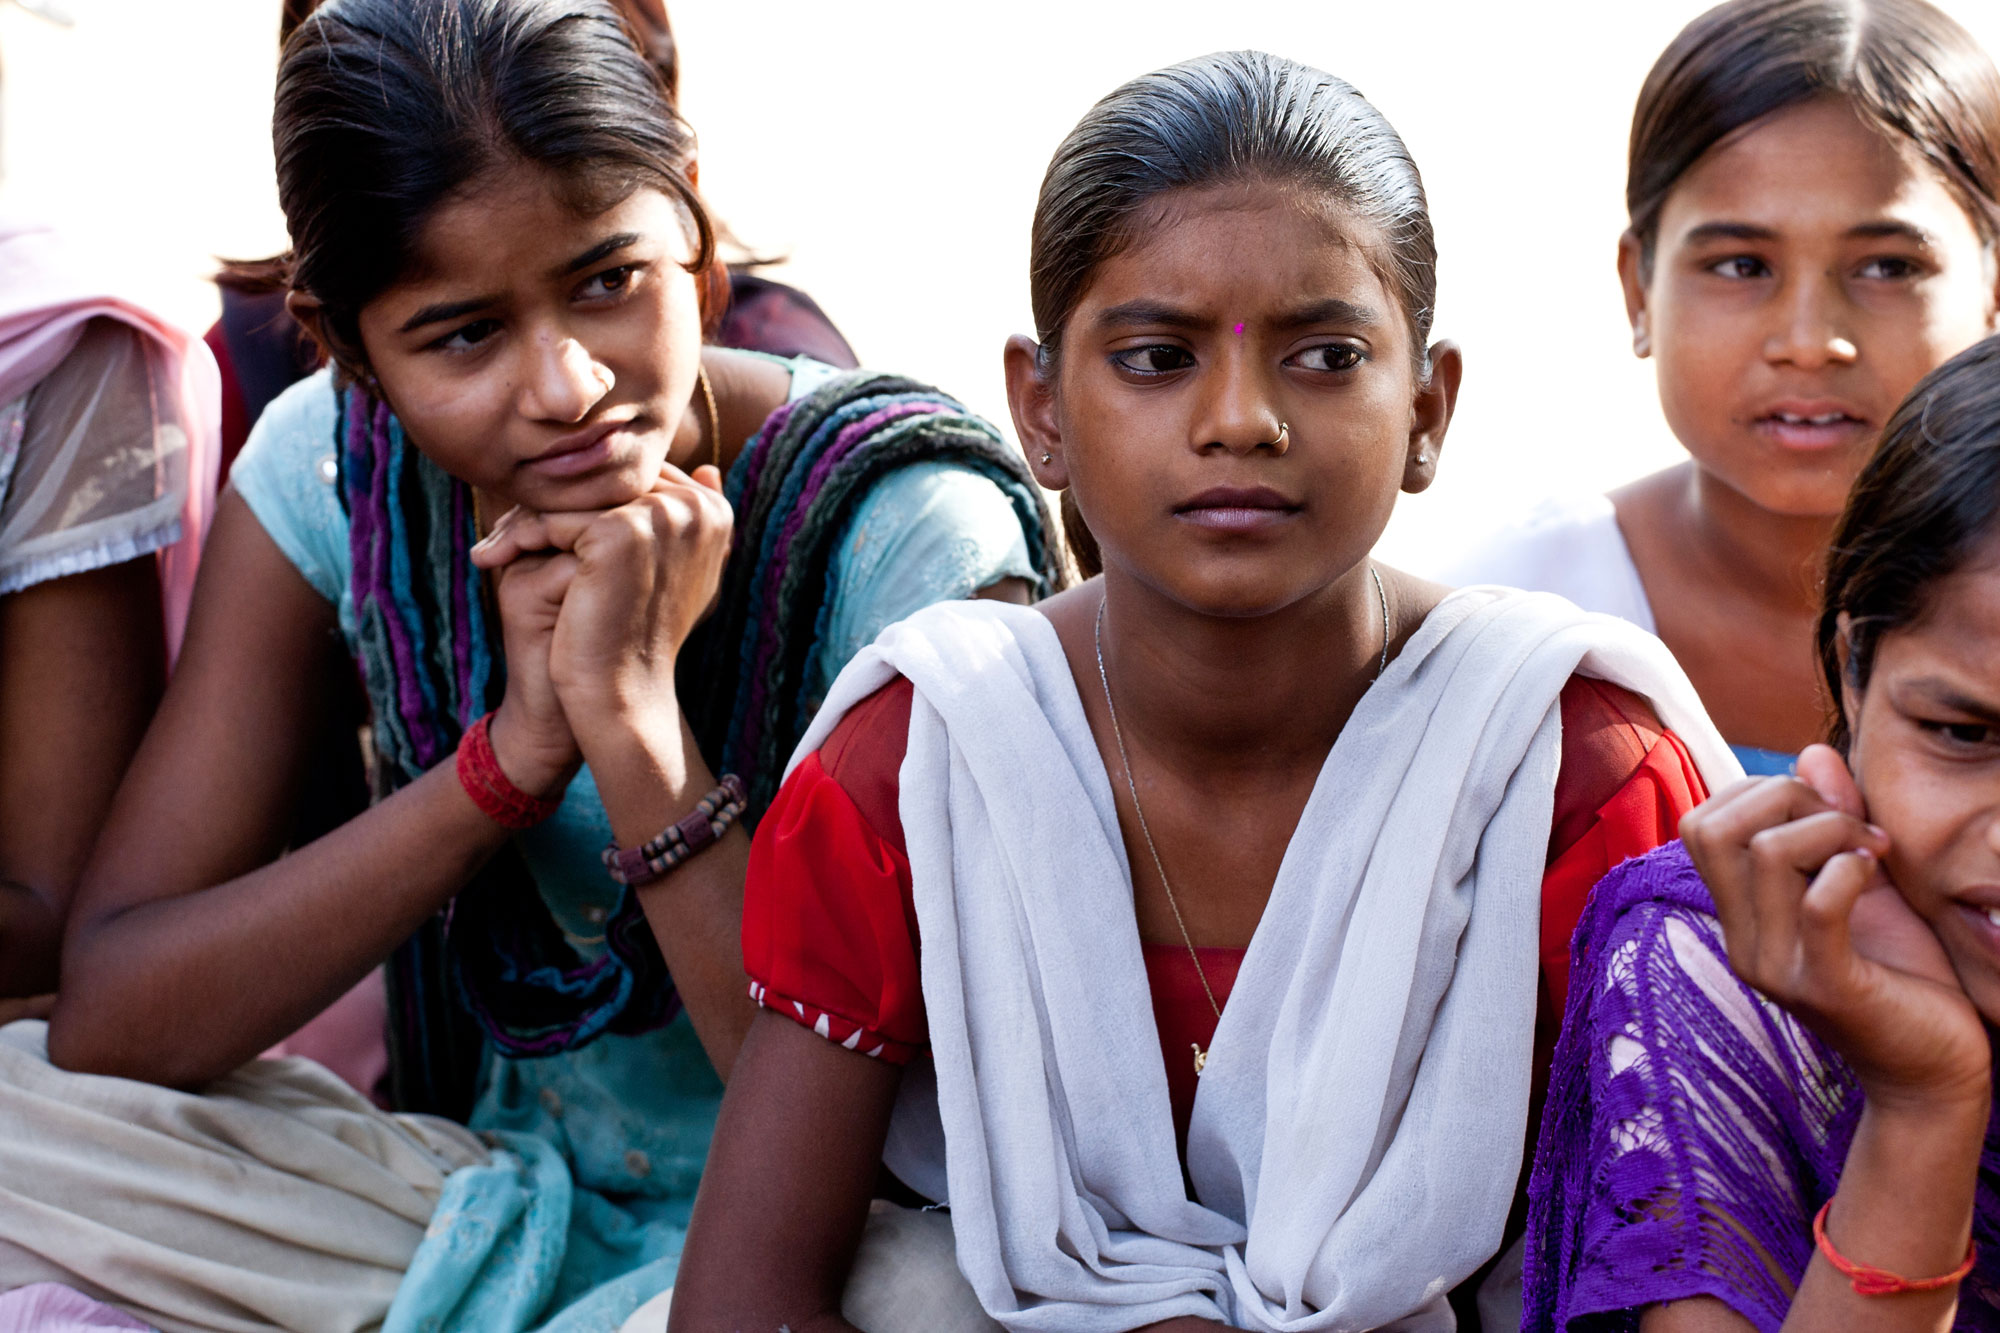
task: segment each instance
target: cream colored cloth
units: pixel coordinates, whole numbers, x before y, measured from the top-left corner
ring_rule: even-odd
[[[1001,1326],[985,1314],[974,1291],[959,1272],[950,1216],[941,1210],[913,1210],[879,1200],[873,1202],[842,1301],[842,1315],[863,1333],[1001,1333]],[[671,1304],[671,1289],[641,1307],[621,1325],[620,1333],[664,1333]]]
[[[385,1114],[325,1069],[305,1059],[259,1060],[193,1094],[128,1080],[66,1073],[48,1063],[44,1022],[22,1021],[0,1029],[0,1290],[41,1281],[59,1282],[129,1311],[167,1333],[283,1329],[304,1333],[360,1333],[380,1326],[451,1170],[487,1159],[475,1136],[443,1119]]]

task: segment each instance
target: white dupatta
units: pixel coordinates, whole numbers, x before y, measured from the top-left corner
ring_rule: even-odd
[[[884,1158],[901,1179],[951,1207],[960,1267],[991,1316],[1012,1329],[1110,1333],[1185,1314],[1259,1330],[1451,1329],[1446,1294],[1498,1250],[1521,1168],[1531,1073],[1540,898],[1560,751],[1560,691],[1574,672],[1601,678],[1647,696],[1712,784],[1741,772],[1673,659],[1653,636],[1548,595],[1476,588],[1447,596],[1358,705],[1317,779],[1221,1018],[1194,1106],[1187,1153],[1198,1202],[1186,1198],[1112,790],[1055,630],[1037,611],[986,601],[937,604],[888,629],[842,672],[798,753],[813,752],[848,709],[900,673],[915,686],[899,799],[922,941],[922,976],[934,1062],[909,1066]]]

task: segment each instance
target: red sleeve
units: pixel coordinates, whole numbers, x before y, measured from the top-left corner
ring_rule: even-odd
[[[1612,869],[1675,838],[1680,818],[1707,797],[1707,789],[1680,739],[1664,728],[1646,700],[1620,687],[1578,676],[1562,692],[1563,745],[1547,865],[1543,880],[1539,949],[1541,965],[1534,1047],[1534,1117],[1537,1122],[1567,997],[1573,935],[1592,889]]]
[[[847,1048],[896,1063],[904,1063],[926,1050],[928,1038],[918,958],[918,934],[898,804],[898,777],[906,743],[912,688],[900,679],[849,710],[819,751],[799,763],[757,828],[746,878],[743,935],[744,957],[753,998]]]
[[[1562,693],[1563,741],[1547,869],[1544,878],[1540,950],[1544,975],[1556,1015],[1560,1015],[1567,994],[1570,940],[1591,890],[1604,875],[1630,857],[1641,855],[1675,838],[1680,818],[1707,797],[1706,787],[1679,738],[1666,730],[1645,700],[1627,690],[1585,677],[1574,677]]]

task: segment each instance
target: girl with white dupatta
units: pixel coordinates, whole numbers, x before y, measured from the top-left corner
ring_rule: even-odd
[[[1428,343],[1436,256],[1419,175],[1390,125],[1341,80],[1287,60],[1248,51],[1205,57],[1135,80],[1097,105],[1057,150],[1036,212],[1031,270],[1038,339],[1012,338],[1004,356],[1016,426],[1041,484],[1068,490],[1102,557],[1102,575],[1035,608],[941,604],[890,628],[842,673],[754,841],[746,890],[745,960],[761,1012],[734,1066],[672,1302],[671,1329],[1442,1329],[1509,1318],[1506,1264],[1536,1078],[1537,1013],[1559,1014],[1570,929],[1589,887],[1611,864],[1665,840],[1708,785],[1738,772],[1678,668],[1650,635],[1543,594],[1443,590],[1370,558],[1397,496],[1430,484],[1462,374],[1458,348]]]

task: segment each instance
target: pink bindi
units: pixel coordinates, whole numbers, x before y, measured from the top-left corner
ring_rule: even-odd
[[[1239,321],[1234,327],[1234,332],[1239,338],[1242,334],[1244,329],[1244,323]]]

